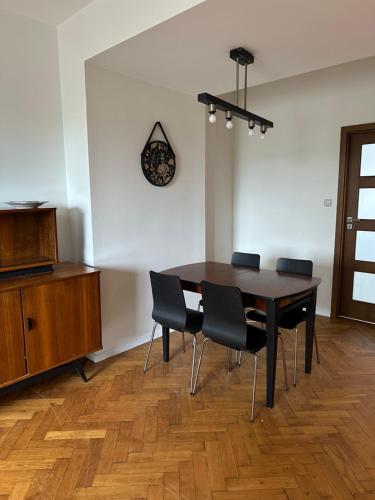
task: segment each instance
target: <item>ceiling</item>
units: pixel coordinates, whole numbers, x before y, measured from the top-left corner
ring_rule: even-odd
[[[57,25],[61,23],[81,9],[93,1],[94,0],[0,0],[0,8],[16,14],[24,16],[52,25]]]
[[[205,91],[217,94],[234,90],[235,65],[228,57],[229,49],[242,45],[255,54],[255,64],[249,67],[249,86],[279,79],[342,63],[375,55],[375,33],[374,28],[375,0],[271,0],[208,0],[203,3],[93,58],[93,63],[108,69],[135,78],[190,94]]]

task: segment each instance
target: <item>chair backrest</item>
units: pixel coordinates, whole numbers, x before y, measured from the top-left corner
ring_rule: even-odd
[[[294,259],[286,258],[278,258],[276,266],[276,271],[281,272],[297,274],[308,276],[312,276],[313,270],[313,262],[309,260]]]
[[[241,292],[239,288],[210,283],[206,281],[202,281],[201,285],[202,291],[204,314],[202,331],[205,336],[216,342],[235,349],[242,349],[246,347],[247,329],[245,315]]]
[[[178,276],[162,274],[150,270],[150,276],[154,306],[153,307],[152,316],[155,321],[163,326],[178,330],[184,330],[186,324],[187,318],[186,304],[180,280]]]
[[[259,269],[260,265],[260,255],[240,252],[233,252],[232,257],[231,264],[234,265],[246,267],[250,267],[255,269]]]

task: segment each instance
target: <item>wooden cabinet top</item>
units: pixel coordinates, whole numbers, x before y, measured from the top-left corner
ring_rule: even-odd
[[[21,288],[46,284],[57,281],[101,272],[97,269],[85,266],[81,264],[66,263],[62,263],[53,266],[53,271],[30,275],[19,276],[12,278],[2,279],[0,274],[0,293],[6,291]]]
[[[57,209],[54,207],[49,207],[29,208],[5,208],[1,207],[0,210],[0,214],[13,214],[32,213],[36,213],[51,212],[56,212]]]

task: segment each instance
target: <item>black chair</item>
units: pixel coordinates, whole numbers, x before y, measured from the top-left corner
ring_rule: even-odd
[[[244,309],[241,292],[239,288],[214,284],[204,281],[201,283],[204,308],[204,317],[202,331],[204,337],[193,388],[193,394],[195,394],[197,382],[205,346],[206,342],[209,340],[227,347],[227,354],[231,349],[248,352],[254,356],[254,371],[252,395],[251,416],[251,420],[254,421],[254,407],[256,387],[257,361],[257,354],[266,344],[266,330],[247,324]],[[284,373],[286,373],[284,363]]]
[[[259,269],[260,265],[260,256],[259,254],[255,254],[239,252],[233,252],[231,262],[232,265],[237,266],[248,267],[256,269]]]
[[[306,310],[302,307],[297,307],[284,314],[280,311],[279,327],[289,330],[295,329],[294,354],[294,374],[293,381],[295,387],[296,385],[297,363],[298,331],[298,325],[306,320]],[[302,275],[311,277],[313,273],[313,264],[311,260],[306,260],[283,258],[278,258],[276,266],[276,271],[279,272]],[[252,310],[247,313],[247,318],[250,320],[259,322],[265,325],[266,321],[266,313],[256,310]],[[314,330],[314,339],[317,361],[319,364],[320,362],[316,333]]]
[[[251,268],[259,270],[260,264],[260,254],[255,254],[239,252],[233,252],[231,261],[231,265]],[[198,305],[198,312],[202,306],[203,308],[203,301],[201,298]]]
[[[231,265],[241,267],[245,267],[254,269],[259,270],[260,266],[260,255],[256,254],[240,252],[233,252],[231,261]],[[236,362],[237,367],[241,365],[241,351],[239,352],[236,351]],[[203,300],[201,299],[198,305],[198,312],[203,306]],[[244,305],[245,308],[248,307],[245,303]]]
[[[187,308],[180,280],[178,276],[168,275],[150,271],[150,276],[153,299],[153,306],[152,317],[155,322],[153,328],[144,366],[144,372],[146,371],[153,341],[157,324],[167,328],[182,332],[183,346],[185,352],[184,331],[193,335],[193,353],[191,377],[190,388],[191,393],[193,389],[193,380],[195,363],[196,343],[196,333],[202,330],[203,313]]]

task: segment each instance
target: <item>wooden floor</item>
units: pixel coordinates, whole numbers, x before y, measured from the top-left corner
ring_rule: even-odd
[[[195,397],[190,396],[188,386],[191,358],[191,342],[185,354],[181,351],[180,334],[172,334],[171,363],[163,364],[161,360],[161,341],[155,341],[148,374],[142,374],[146,345],[96,365],[86,367],[91,379],[87,385],[68,370],[49,381],[0,398],[0,498],[21,499],[87,498],[98,499],[211,499],[215,500],[327,498],[350,499],[375,499],[375,328],[356,323],[319,318],[317,327],[322,363],[314,366],[312,375],[304,375],[302,345],[299,353],[300,367],[297,387],[286,392],[282,386],[281,362],[278,363],[276,406],[271,410],[264,407],[265,393],[264,353],[261,355],[258,382],[256,420],[253,424],[248,421],[251,383],[250,360],[246,359],[241,367],[227,374],[225,350],[219,346],[207,345],[206,362],[202,368],[201,388]],[[286,335],[289,374],[292,379],[292,337]]]

